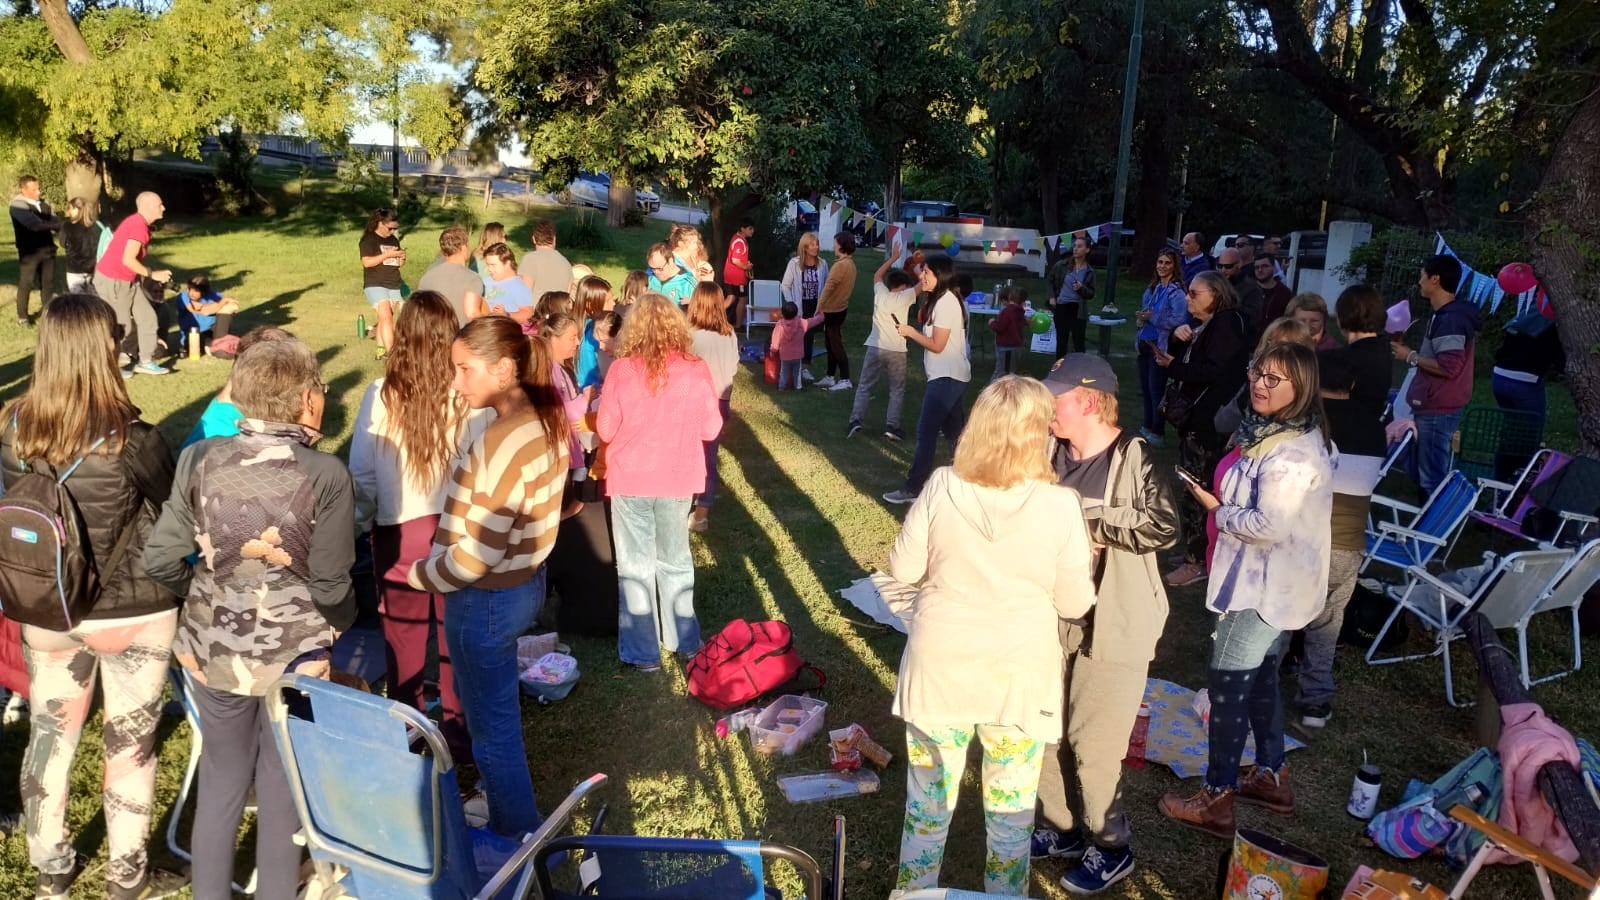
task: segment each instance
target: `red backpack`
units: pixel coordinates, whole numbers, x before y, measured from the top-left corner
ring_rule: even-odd
[[[780,621],[748,622],[742,618],[731,621],[699,650],[687,665],[688,689],[690,695],[714,708],[726,709],[748,703],[793,681],[802,670],[811,670],[820,681],[813,689],[820,689],[826,679],[821,671],[805,663],[794,649],[791,630],[788,625]]]

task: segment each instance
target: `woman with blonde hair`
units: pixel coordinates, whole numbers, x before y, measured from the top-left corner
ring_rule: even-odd
[[[821,291],[828,279],[829,265],[820,255],[820,242],[815,232],[805,232],[798,241],[796,254],[788,263],[781,281],[781,290],[785,300],[796,304],[800,311],[800,318],[809,319],[816,314]],[[813,334],[808,330],[804,338],[801,374],[803,382],[814,380],[809,368],[813,352]]]
[[[488,272],[483,258],[489,248],[498,244],[504,244],[509,248],[506,230],[503,224],[499,222],[490,222],[485,225],[480,233],[480,237],[468,266],[481,277]]]
[[[372,524],[371,539],[385,643],[388,696],[426,711],[425,684],[429,638],[437,638],[440,647],[438,684],[443,716],[441,729],[455,759],[471,762],[471,744],[454,685],[452,661],[442,636],[446,601],[442,593],[413,590],[406,582],[412,563],[427,557],[440,521],[450,473],[466,448],[481,434],[494,414],[487,410],[469,410],[465,399],[451,388],[453,373],[450,349],[458,328],[450,302],[434,291],[418,291],[411,296],[397,320],[394,346],[385,363],[385,376],[373,381],[359,405],[348,464],[356,489],[359,522]]]
[[[122,334],[111,307],[93,294],[66,294],[53,299],[41,315],[29,389],[4,411],[0,431],[0,481],[8,491],[29,471],[59,479],[83,515],[89,554],[99,569],[100,590],[87,617],[65,632],[23,625],[21,633],[32,710],[28,744],[22,760],[22,793],[29,860],[38,871],[35,897],[65,897],[75,874],[75,853],[66,822],[75,752],[99,680],[106,725],[104,780],[95,784],[104,807],[107,897],[131,898],[170,873],[148,871],[146,849],[157,767],[156,732],[178,618],[177,599],[166,588],[144,577],[144,550],[159,508],[171,492],[174,466],[168,446],[130,400],[115,357]]]
[[[1297,294],[1289,300],[1284,315],[1302,323],[1310,332],[1313,349],[1319,352],[1335,349],[1341,346],[1340,341],[1327,331],[1329,312],[1327,302],[1321,295],[1310,292]]]
[[[473,441],[451,473],[440,523],[427,558],[414,563],[406,579],[413,589],[453,595],[446,602],[444,633],[451,657],[462,662],[453,673],[489,812],[488,827],[500,835],[519,836],[535,830],[541,822],[530,775],[519,709],[517,638],[533,624],[546,598],[546,561],[556,540],[569,461],[567,417],[552,381],[552,369],[543,340],[527,338],[515,322],[499,315],[475,319],[459,331],[451,347],[455,389],[472,409],[493,409],[495,420]]]
[[[1091,546],[1078,493],[1058,485],[1048,455],[1055,401],[1045,385],[1026,377],[1004,376],[980,393],[956,450],[953,465],[935,470],[910,510],[889,558],[889,573],[897,580],[920,587],[908,609],[897,610],[909,624],[908,641],[899,667],[893,712],[907,723],[907,797],[897,889],[936,888],[949,826],[974,731],[983,746],[983,803],[988,839],[984,891],[1021,896],[1028,886],[1029,845],[1045,745],[1060,741],[1065,661],[1057,630],[1061,620],[1083,618],[1094,602]]]
[[[737,336],[724,313],[724,293],[716,283],[702,281],[691,296],[688,317],[693,352],[708,364],[717,393],[720,416],[724,428],[731,413],[731,396],[734,376],[738,366],[739,348]],[[704,489],[695,496],[690,525],[691,531],[704,532],[709,526],[709,513],[715,502],[719,486],[718,469],[719,430],[718,436],[704,443],[706,474]]]
[[[1237,432],[1241,456],[1219,481],[1216,495],[1191,481],[1187,490],[1207,513],[1214,513],[1219,532],[1215,557],[1216,576],[1207,585],[1207,607],[1217,615],[1208,675],[1211,714],[1209,726],[1209,761],[1201,789],[1193,794],[1173,791],[1160,800],[1159,812],[1185,825],[1230,839],[1235,832],[1234,801],[1257,805],[1282,816],[1292,814],[1294,805],[1286,763],[1279,678],[1279,648],[1281,635],[1314,622],[1325,605],[1331,552],[1332,481],[1331,442],[1323,410],[1316,353],[1301,344],[1285,342],[1257,354],[1248,371],[1251,406]],[[1240,762],[1246,738],[1253,734],[1257,766],[1241,779]]]
[[[717,392],[709,366],[693,353],[693,343],[683,314],[663,295],[647,292],[633,305],[619,334],[597,417],[597,433],[607,446],[606,494],[612,505],[612,525],[619,582],[619,654],[623,662],[645,672],[659,672],[662,648],[687,658],[700,648],[701,634],[693,603],[694,570],[689,543],[688,515],[692,496],[705,488],[704,442],[716,439],[722,424]]]

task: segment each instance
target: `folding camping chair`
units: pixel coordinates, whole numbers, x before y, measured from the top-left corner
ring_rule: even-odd
[[[1460,635],[1458,626],[1467,614],[1488,610],[1503,611],[1518,604],[1527,606],[1531,598],[1541,597],[1574,555],[1570,550],[1531,550],[1510,554],[1501,558],[1468,595],[1435,575],[1419,564],[1408,567],[1406,585],[1392,595],[1395,607],[1379,630],[1365,657],[1370,664],[1383,664],[1413,660],[1438,655],[1442,657],[1447,700],[1454,706],[1463,706],[1455,700],[1449,644]],[[1436,633],[1436,647],[1426,653],[1378,658],[1383,640],[1402,612],[1410,612]]]
[[[831,876],[825,880],[821,868],[812,856],[796,848],[767,842],[620,836],[593,833],[556,839],[533,853],[541,900],[577,900],[588,897],[663,900],[783,900],[783,893],[765,883],[770,862],[782,860],[794,868],[805,888],[804,900],[843,900],[845,893],[845,817],[835,816]],[[604,811],[594,819],[598,830]],[[581,859],[575,867],[563,861]]]
[[[1593,517],[1562,510],[1557,511],[1559,522],[1553,535],[1547,540],[1532,539],[1524,532],[1523,523],[1528,513],[1539,507],[1533,496],[1534,489],[1552,480],[1572,461],[1572,457],[1558,451],[1541,448],[1519,473],[1515,481],[1510,483],[1487,478],[1479,479],[1479,486],[1494,498],[1492,510],[1471,512],[1471,519],[1517,537],[1531,539],[1546,549],[1559,545],[1563,534],[1569,525],[1576,525],[1579,534],[1596,521]]]
[[[578,786],[534,833],[520,842],[466,825],[452,758],[436,725],[406,704],[306,676],[290,675],[273,684],[266,697],[268,713],[302,826],[301,834],[315,863],[319,888],[338,888],[363,900],[486,900],[493,897],[524,898],[532,886],[532,855],[565,826],[580,799],[607,779],[596,774]]]
[[[1377,562],[1403,570],[1413,567],[1426,567],[1437,555],[1441,564],[1448,556],[1448,549],[1474,506],[1480,491],[1460,471],[1453,471],[1435,490],[1423,507],[1419,508],[1374,495],[1373,501],[1413,515],[1409,526],[1401,526],[1391,522],[1378,522],[1376,531],[1368,530],[1366,537],[1366,549],[1360,570],[1363,574],[1372,563]]]
[[[198,765],[203,747],[203,737],[197,707],[192,696],[193,691],[192,676],[181,666],[174,665],[168,672],[175,697],[181,705],[191,730],[191,744],[188,762],[166,829],[166,839],[169,850],[176,857],[186,862],[192,862],[192,854],[177,841],[180,820],[195,782]],[[253,868],[244,886],[234,881],[232,887],[236,893],[255,894],[257,871]],[[254,812],[252,804],[246,807],[246,812]]]
[[[1522,684],[1526,687],[1560,678],[1582,668],[1581,637],[1578,620],[1579,610],[1587,592],[1600,578],[1600,538],[1588,543],[1574,553],[1544,588],[1535,594],[1523,596],[1502,595],[1485,601],[1480,609],[1495,629],[1515,629],[1518,639],[1518,651]],[[1533,680],[1530,671],[1527,631],[1530,620],[1537,614],[1566,609],[1570,615],[1573,661],[1572,667]]]
[[[1482,816],[1465,806],[1458,805],[1447,811],[1450,816],[1469,827],[1484,834],[1487,839],[1469,862],[1449,894],[1447,900],[1460,900],[1485,863],[1490,852],[1498,848],[1533,865],[1541,899],[1556,900],[1549,874],[1554,873],[1580,887],[1588,898],[1600,897],[1600,882],[1577,866],[1566,861]]]
[[[1408,508],[1415,515],[1416,508],[1393,499],[1376,493],[1376,489],[1405,455],[1415,440],[1415,433],[1409,430],[1402,433],[1401,437],[1390,445],[1387,449],[1385,457],[1378,471],[1372,500],[1372,504],[1386,507],[1390,512],[1390,521],[1399,525],[1399,510]],[[1369,504],[1367,531],[1376,531],[1371,507]]]

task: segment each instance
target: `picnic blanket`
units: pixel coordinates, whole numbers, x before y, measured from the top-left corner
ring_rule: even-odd
[[[840,591],[840,595],[877,622],[906,634],[911,604],[917,593],[917,588],[897,581],[882,571],[875,571],[868,577],[859,579]]]
[[[1161,679],[1148,678],[1144,701],[1151,709],[1150,725],[1146,741],[1145,760],[1167,766],[1181,779],[1205,774],[1208,760],[1208,728],[1191,708],[1197,691]],[[1254,765],[1255,755],[1253,736],[1246,743],[1241,765],[1246,766]],[[1289,751],[1304,747],[1305,743],[1286,734],[1284,747]]]

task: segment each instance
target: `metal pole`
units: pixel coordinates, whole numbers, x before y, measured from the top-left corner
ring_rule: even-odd
[[[1114,190],[1111,230],[1108,248],[1108,264],[1106,302],[1115,303],[1120,235],[1124,213],[1139,70],[1145,5],[1145,0],[1136,0],[1134,10],[1123,98],[1121,130]]]
[[[400,74],[397,68],[395,75],[395,88],[393,98],[392,136],[392,196],[397,202],[400,196]]]

